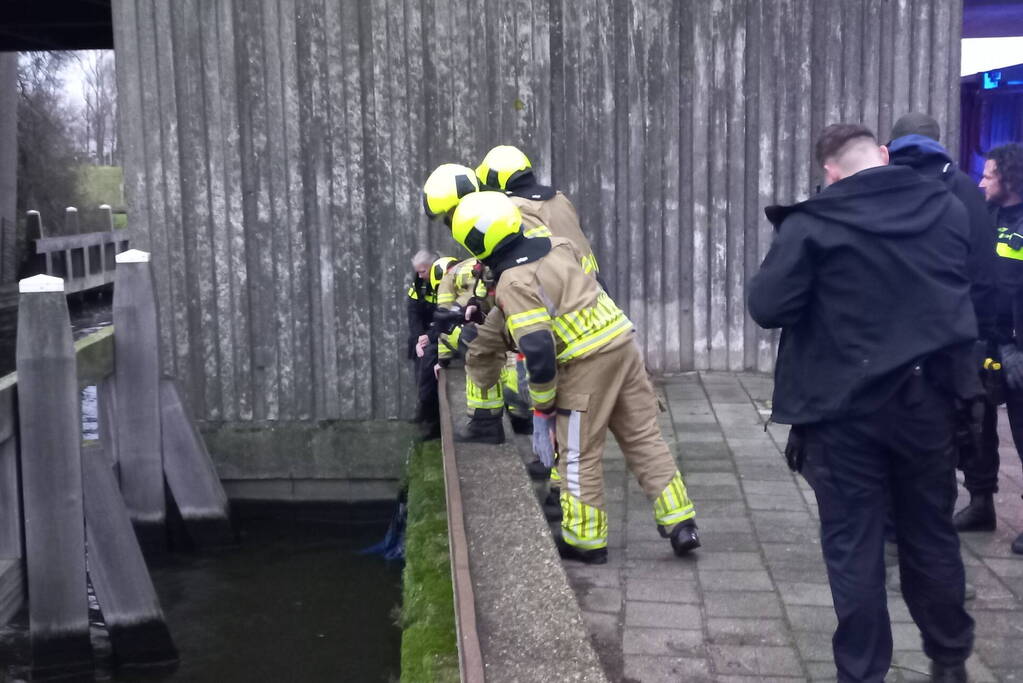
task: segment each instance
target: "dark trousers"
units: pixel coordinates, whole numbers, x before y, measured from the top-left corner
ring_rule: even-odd
[[[964,474],[964,486],[972,495],[985,494],[992,494],[998,491],[998,476],[1000,465],[998,427],[998,407],[985,403],[979,452],[960,464]],[[1006,409],[1014,444],[1021,461],[1023,461],[1023,392],[1009,390],[1006,386]]]
[[[420,414],[425,422],[439,422],[439,403],[438,384],[434,371],[434,367],[438,361],[438,350],[436,344],[428,344],[425,349],[423,357],[417,359],[417,367],[416,371],[417,379],[418,398],[420,405]]]
[[[964,608],[965,575],[952,518],[956,491],[951,400],[930,388],[922,377],[915,376],[878,411],[867,417],[802,426],[805,450],[802,472],[815,491],[820,513],[822,546],[838,621],[832,644],[840,681],[882,681],[890,665],[893,645],[885,592],[884,535],[886,517],[891,506],[898,546],[902,591],[911,614],[922,633],[925,654],[935,661],[952,665],[966,660],[973,646],[973,621]]]

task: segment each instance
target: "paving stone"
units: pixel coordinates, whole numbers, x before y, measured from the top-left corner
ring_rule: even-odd
[[[645,602],[630,600],[626,603],[626,609],[625,626],[630,627],[680,628],[694,628],[702,625],[702,617],[700,608],[696,605],[656,602]]]
[[[659,628],[640,628],[626,627],[623,632],[622,650],[625,655],[644,655],[703,658],[706,654],[705,649],[703,630]]]
[[[755,618],[730,618],[708,617],[706,627],[710,643],[717,644],[748,645],[788,645],[792,642],[785,622],[779,619]]]
[[[795,605],[787,605],[786,612],[788,619],[795,631],[811,631],[826,634],[829,639],[837,626],[837,617],[832,607]]]
[[[704,473],[692,475],[686,485],[693,486],[733,485],[738,486],[738,478],[734,472],[729,472],[725,473]]]
[[[704,548],[716,551],[728,551],[747,552],[759,550],[759,545],[753,533],[749,532],[723,532],[712,534],[701,534],[701,541]]]
[[[761,592],[704,592],[704,606],[708,617],[764,617],[781,618],[783,614],[780,598],[775,593]]]
[[[609,567],[605,565],[587,565],[579,563],[566,563],[564,567],[570,582],[574,587],[578,586],[584,589],[592,587],[618,587],[622,581],[621,575],[623,571],[618,567]]]
[[[691,459],[680,456],[678,457],[680,470],[687,481],[691,474],[701,472],[733,472],[733,467],[732,462],[724,458],[718,459],[701,459],[695,458]]]
[[[694,560],[688,558],[678,559],[673,557],[654,561],[644,559],[628,561],[624,569],[626,579],[633,577],[639,578],[693,580],[696,575],[696,565]]]
[[[823,565],[823,558],[819,538],[815,537],[792,543],[761,543],[761,548],[765,557],[770,565],[779,564],[794,564],[802,566],[817,564]],[[754,520],[758,519],[754,514]]]
[[[585,611],[619,613],[622,607],[622,591],[615,587],[600,587],[594,586],[581,591],[577,591],[577,595],[581,608]]]
[[[801,511],[805,509],[805,500],[797,492],[791,495],[746,494],[746,500],[748,507],[752,510],[781,511]]]
[[[714,569],[701,569],[699,576],[701,588],[706,591],[774,591],[774,585],[766,570],[760,571],[733,571]]]
[[[714,517],[723,516],[744,516],[746,513],[746,507],[741,501],[735,500],[731,501],[715,500],[702,501],[695,497],[694,502],[697,515],[697,523],[702,515]]]
[[[750,532],[753,530],[750,520],[744,516],[718,517],[700,516],[699,523],[699,528],[702,534],[714,534],[720,532]]]
[[[755,495],[786,496],[796,497],[799,496],[799,489],[791,479],[787,481],[765,481],[761,480],[743,479],[742,484],[743,490],[746,496]]]
[[[698,500],[702,503],[709,501],[735,501],[742,498],[742,493],[738,484],[726,485],[716,485],[690,484],[687,481],[688,492],[693,500]]]
[[[984,562],[991,570],[994,574],[1002,578],[1019,578],[1023,577],[1023,558],[1018,557],[1011,559],[1005,559],[987,558]]]
[[[700,586],[695,579],[652,579],[636,577],[626,577],[625,582],[625,596],[627,600],[697,604],[701,602]]]
[[[833,602],[830,587],[825,585],[801,582],[778,582],[778,588],[783,602],[788,605],[804,605],[831,606]]]
[[[624,679],[630,683],[662,683],[666,681],[684,681],[698,683],[713,681],[707,661],[703,659],[671,657],[625,656]]]
[[[696,561],[701,571],[709,569],[720,569],[737,571],[744,570],[760,570],[764,568],[763,558],[756,552],[704,552],[701,548],[696,557]]]
[[[825,662],[833,665],[832,631],[818,631],[794,631],[794,637],[799,654],[803,661],[810,662]]]
[[[763,676],[799,676],[804,673],[795,650],[791,647],[763,646],[708,645],[715,671],[722,674],[737,674]]]

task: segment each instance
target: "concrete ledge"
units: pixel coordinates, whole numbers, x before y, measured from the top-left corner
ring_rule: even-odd
[[[442,418],[446,467],[450,457],[457,471],[457,490],[448,490],[449,523],[463,681],[484,680],[490,683],[565,681],[607,682],[589,637],[574,593],[571,589],[533,489],[514,443],[494,446],[452,443],[452,422],[461,423],[465,414],[464,373],[459,370],[446,370],[441,387]],[[466,668],[473,663],[464,648],[476,639],[484,673]],[[468,566],[461,566],[458,557],[465,554]],[[462,520],[450,518],[461,508]],[[459,527],[465,530],[462,539],[454,533]]]
[[[24,572],[22,561],[17,559],[0,559],[0,626],[6,624],[23,605],[25,597]]]
[[[376,421],[265,422],[257,423],[199,423],[199,428],[228,496],[233,499],[302,501],[307,500],[357,501],[393,499],[397,492],[410,445],[416,434],[414,426],[402,421]]]

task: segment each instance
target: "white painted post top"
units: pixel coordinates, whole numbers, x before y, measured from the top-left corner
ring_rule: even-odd
[[[67,207],[66,210],[66,212],[71,213],[77,213],[77,211],[78,211],[76,207]]]
[[[27,213],[27,215],[39,215],[39,211],[37,210],[28,210]]]
[[[115,257],[115,263],[145,263],[150,261],[150,253],[136,249],[129,249],[129,250],[119,253]]]
[[[110,210],[111,206],[108,204],[102,204],[97,207],[101,210]]]
[[[62,278],[42,274],[19,280],[19,293],[64,292],[64,281]]]

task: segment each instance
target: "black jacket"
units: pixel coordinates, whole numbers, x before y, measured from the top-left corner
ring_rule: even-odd
[[[910,166],[926,177],[937,178],[944,181],[949,190],[966,208],[969,223],[970,253],[967,263],[967,272],[971,282],[971,297],[977,318],[979,337],[984,340],[1001,341],[997,326],[997,287],[998,258],[995,252],[995,226],[981,191],[969,176],[959,169],[952,161],[946,149],[938,142],[928,137],[917,135],[907,135],[889,142],[890,164]]]
[[[407,355],[409,359],[415,358],[415,347],[419,336],[426,333],[433,319],[433,314],[436,308],[435,300],[429,283],[417,274],[409,287],[407,294],[407,303],[406,308],[409,332],[407,343]]]
[[[957,377],[964,385],[962,393],[977,394],[977,374],[967,355],[977,334],[965,265],[969,249],[965,210],[940,181],[927,179],[908,167],[888,166],[863,171],[832,185],[809,200],[787,207],[769,207],[765,212],[778,231],[762,266],[750,283],[749,312],[762,328],[783,327],[775,373],[773,420],[783,423],[800,424],[867,415],[879,408],[914,364],[939,351],[955,347]]]
[[[1023,343],[1019,330],[1023,321],[1023,261],[1018,259],[996,256],[995,281],[997,285],[997,298],[996,335],[992,338],[999,344],[1005,344],[1015,340],[1017,344]],[[1012,234],[1023,234],[1023,204],[1007,207],[989,206],[996,236],[1001,235],[995,241],[1005,241],[1013,245]],[[1009,250],[1008,253],[1015,254],[1016,250]]]

